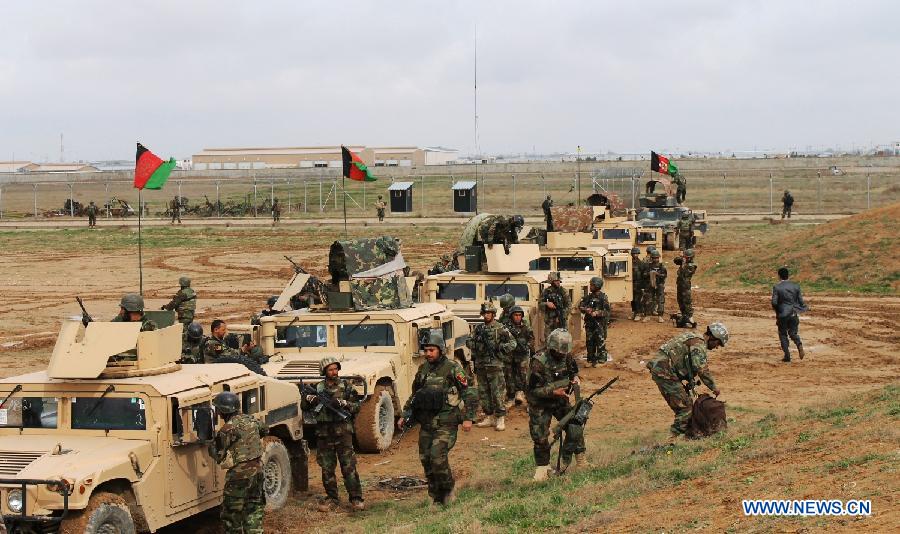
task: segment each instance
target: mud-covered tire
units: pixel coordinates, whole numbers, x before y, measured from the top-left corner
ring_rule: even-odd
[[[134,521],[124,498],[117,494],[100,491],[90,497],[87,507],[83,511],[74,512],[60,524],[59,534],[98,534],[102,533],[129,534],[135,534],[136,530]]]
[[[385,451],[390,447],[393,438],[395,425],[395,414],[391,386],[376,386],[372,394],[362,405],[355,421],[355,427],[357,444],[360,451],[373,453]]]
[[[212,363],[216,364],[229,363],[235,363],[243,365],[249,370],[255,373],[264,376],[268,376],[259,363],[245,356],[223,356],[215,359]]]
[[[287,449],[278,437],[268,436],[263,441],[264,449],[262,459],[264,478],[263,487],[267,510],[275,510],[286,506],[291,490],[292,478],[290,457]]]

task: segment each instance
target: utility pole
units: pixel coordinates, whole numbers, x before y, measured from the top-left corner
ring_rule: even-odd
[[[577,190],[578,206],[580,207],[582,202],[581,191],[581,174],[580,170],[581,162],[581,148],[578,144],[576,155],[576,176]]]

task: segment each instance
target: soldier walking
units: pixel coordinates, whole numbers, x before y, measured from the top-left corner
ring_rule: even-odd
[[[382,195],[378,195],[377,200],[374,205],[375,206],[377,215],[379,222],[383,222],[385,215],[387,205],[384,201]]]
[[[273,223],[276,223],[280,221],[281,211],[281,207],[278,198],[275,198],[272,205],[272,213]]]
[[[530,361],[528,381],[529,429],[533,444],[533,450],[536,467],[534,481],[546,481],[550,472],[549,464],[551,452],[549,438],[552,419],[560,420],[573,408],[568,396],[571,389],[580,384],[578,365],[571,353],[573,346],[572,338],[567,330],[557,329],[550,334],[546,348],[536,354]],[[582,426],[576,423],[567,425],[564,431],[565,436],[561,448],[561,462],[567,466],[571,463],[573,454],[579,468],[589,467],[585,454],[585,445]]]
[[[226,391],[216,395],[212,402],[218,416],[222,417],[225,423],[216,433],[215,438],[208,446],[209,454],[220,464],[231,454],[231,466],[226,473],[220,517],[226,534],[262,534],[265,504],[263,487],[264,477],[261,458],[263,453],[263,446],[261,438],[267,435],[267,428],[251,415],[239,413],[240,402],[236,394]]]
[[[679,238],[679,250],[685,250],[692,247],[694,234],[693,225],[693,216],[688,212],[683,212],[677,226],[677,230]]]
[[[171,217],[171,223],[169,224],[174,224],[177,218],[178,223],[181,224],[182,223],[180,215],[181,209],[181,198],[176,195],[170,203]]]
[[[550,232],[554,231],[553,223],[552,214],[551,208],[553,207],[553,201],[551,195],[547,195],[541,206],[543,211],[546,223],[546,231]]]
[[[640,249],[636,247],[631,248],[632,272],[632,291],[631,308],[632,312],[631,319],[638,322],[643,317],[644,309],[644,286],[646,275],[646,268],[645,263],[640,257]]]
[[[559,272],[549,272],[547,280],[550,284],[542,291],[539,302],[539,307],[543,311],[545,339],[549,338],[549,333],[558,328],[567,329],[570,302],[568,292],[563,289],[561,285],[561,278]]]
[[[178,322],[182,323],[184,333],[193,321],[195,315],[197,294],[191,287],[191,278],[182,275],[179,279],[180,290],[176,293],[168,304],[162,306],[161,310],[175,310]]]
[[[793,341],[797,348],[800,359],[804,358],[805,354],[801,339],[798,332],[799,324],[798,312],[806,312],[808,308],[802,297],[800,286],[794,282],[789,280],[790,273],[788,267],[783,267],[778,270],[779,282],[773,287],[772,306],[776,314],[776,323],[778,330],[780,344],[784,355],[782,362],[791,362],[789,338]]]
[[[319,504],[319,510],[325,512],[339,507],[339,496],[335,470],[339,461],[345,485],[352,507],[357,510],[365,509],[353,443],[353,417],[359,412],[360,406],[356,391],[350,382],[338,376],[342,364],[334,357],[325,357],[320,362],[320,375],[325,378],[315,386],[317,395],[309,394],[303,397],[301,407],[304,411],[317,410],[315,415],[316,423],[315,431],[317,440],[316,460],[322,471],[322,481],[326,494]],[[326,407],[318,407],[320,394],[332,398],[335,404],[352,417],[343,418]]]
[[[402,431],[405,425],[417,422],[421,425],[418,445],[419,455],[428,483],[428,492],[435,504],[448,505],[454,500],[454,480],[448,458],[449,453],[456,443],[458,425],[462,422],[463,431],[467,432],[471,430],[477,403],[477,393],[470,386],[467,376],[461,365],[446,356],[447,349],[441,329],[431,329],[422,344],[425,360],[417,371],[412,386],[412,393],[397,424],[398,429]],[[461,406],[466,409],[463,415]]]
[[[516,346],[509,355],[508,361],[504,363],[504,376],[507,388],[507,406],[511,400],[514,404],[521,404],[525,403],[527,364],[534,350],[534,332],[524,317],[524,310],[519,306],[514,306],[510,309],[509,320],[505,325],[516,342]]]
[[[99,212],[99,208],[95,205],[94,201],[90,201],[85,211],[88,217],[89,221],[89,228],[95,228],[97,216]]]
[[[665,305],[665,283],[667,275],[667,270],[661,259],[661,254],[658,249],[653,249],[650,255],[650,262],[647,266],[647,275],[649,279],[649,285],[645,292],[650,296],[647,300],[648,305],[643,320],[648,321],[651,315],[656,315],[660,323],[664,322],[663,318]]]
[[[607,331],[611,310],[607,296],[602,292],[603,282],[602,277],[596,276],[589,281],[589,293],[582,298],[578,309],[584,316],[584,324],[586,336],[587,361],[594,367],[601,363],[611,362],[606,346]]]
[[[698,266],[694,263],[695,250],[690,248],[683,251],[682,256],[674,259],[675,264],[679,266],[677,271],[676,286],[676,293],[682,324],[690,323],[695,325],[693,318],[692,291],[692,278]]]
[[[481,312],[484,322],[476,326],[472,334],[466,342],[467,347],[471,350],[476,377],[480,404],[486,417],[475,426],[482,427],[494,426],[497,431],[504,431],[506,410],[505,404],[506,388],[504,373],[504,362],[516,346],[516,341],[505,327],[495,320],[497,310],[492,301],[481,304]]]
[[[784,190],[782,198],[783,207],[781,217],[783,220],[786,215],[789,220],[791,217],[792,208],[794,201],[792,194],[788,190]]]
[[[120,309],[119,314],[110,322],[141,322],[141,332],[146,331],[153,331],[158,329],[156,322],[148,318],[144,313],[144,301],[141,295],[135,294],[125,294],[120,301]]]
[[[721,393],[708,367],[708,351],[726,346],[729,336],[726,326],[721,323],[714,323],[709,325],[706,331],[702,336],[694,332],[689,332],[680,334],[661,346],[656,356],[649,360],[646,365],[661,394],[676,415],[670,429],[673,440],[685,434],[690,417],[697,377],[718,397]]]

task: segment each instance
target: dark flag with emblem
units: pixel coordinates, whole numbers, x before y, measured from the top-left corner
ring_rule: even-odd
[[[678,173],[678,169],[676,165],[670,161],[668,157],[660,155],[652,151],[651,152],[651,170],[663,174],[674,176]]]
[[[359,156],[351,151],[346,147],[342,145],[343,172],[343,176],[352,180],[368,182],[375,181],[376,177],[371,174],[366,165]]]
[[[134,177],[134,187],[140,190],[146,189],[157,190],[162,188],[176,164],[175,158],[170,158],[167,162],[161,159],[150,151],[140,143],[137,143],[136,161]]]

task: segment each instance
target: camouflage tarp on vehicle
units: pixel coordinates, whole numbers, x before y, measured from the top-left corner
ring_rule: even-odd
[[[412,306],[412,299],[407,286],[403,277],[396,275],[389,277],[358,279],[351,279],[350,284],[353,308],[357,310],[382,309],[393,309],[406,308]]]
[[[465,254],[466,248],[473,245],[476,241],[480,242],[481,239],[479,230],[483,222],[494,216],[488,213],[481,213],[471,218],[466,224],[464,228],[460,239],[460,243],[458,251],[459,254]]]
[[[555,207],[551,208],[554,230],[558,232],[591,232],[593,223],[593,208],[589,206],[587,207],[579,207],[569,206],[567,207]]]
[[[616,213],[625,212],[625,205],[621,198],[615,193],[607,192],[605,193],[594,193],[587,198],[587,201],[590,206],[607,206],[611,212]]]
[[[383,236],[376,238],[366,238],[343,241],[335,241],[331,246],[329,256],[329,270],[333,283],[354,278],[379,277],[402,273],[406,264],[400,251],[400,244],[396,239],[388,236]]]

